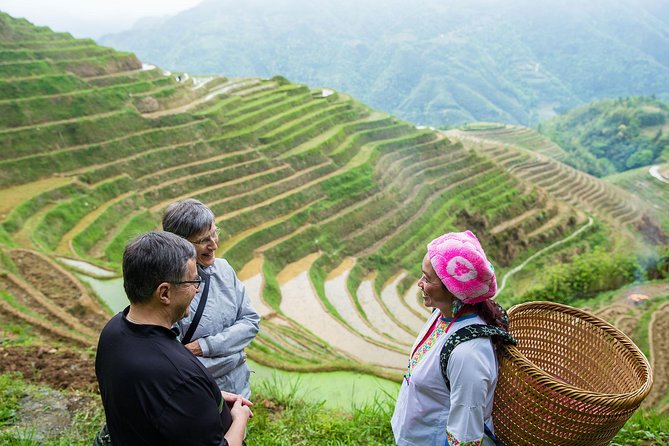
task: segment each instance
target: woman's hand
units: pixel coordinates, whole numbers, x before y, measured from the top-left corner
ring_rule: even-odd
[[[202,356],[203,353],[198,341],[196,340],[185,345],[185,346],[190,352],[196,356]]]

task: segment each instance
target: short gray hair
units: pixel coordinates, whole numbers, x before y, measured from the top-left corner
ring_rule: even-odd
[[[154,231],[138,236],[127,244],[124,251],[122,263],[125,292],[130,302],[134,304],[148,303],[153,293],[161,283],[181,281],[188,272],[187,264],[190,259],[194,259],[196,254],[193,245],[186,240],[172,233],[161,231]]]
[[[163,230],[170,232],[182,237],[187,238],[204,231],[209,230],[215,219],[214,214],[211,209],[198,200],[192,198],[170,204],[166,209],[163,215],[162,222]]]

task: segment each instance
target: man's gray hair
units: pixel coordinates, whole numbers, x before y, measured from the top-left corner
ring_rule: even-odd
[[[188,271],[187,262],[195,257],[195,250],[192,244],[186,240],[172,233],[161,231],[153,231],[138,236],[127,244],[124,251],[122,264],[125,292],[130,302],[134,304],[147,303],[158,286],[164,282],[175,282],[183,280]]]
[[[185,238],[189,238],[197,234],[209,229],[214,222],[215,217],[211,209],[196,199],[187,199],[185,200],[176,202],[169,205],[164,212],[162,222],[163,230],[173,233]]]

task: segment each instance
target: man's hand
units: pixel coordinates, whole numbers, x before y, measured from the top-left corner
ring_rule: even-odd
[[[251,401],[245,398],[238,394],[231,393],[226,391],[221,391],[221,395],[228,406],[234,407],[238,401],[241,406],[249,407],[253,405]],[[250,418],[254,416],[250,409],[248,409]]]
[[[232,419],[235,420],[241,418],[245,423],[248,418],[254,417],[252,412],[247,405],[243,404],[243,398],[238,396],[232,407],[230,411]]]
[[[234,404],[234,403],[237,399],[241,399],[242,404],[246,406],[253,406],[253,403],[249,400],[240,395],[225,391],[221,391],[221,394],[223,398],[226,403],[230,403],[230,405]]]
[[[203,354],[202,350],[197,340],[195,340],[185,345],[186,348],[192,353],[196,356],[202,356]]]

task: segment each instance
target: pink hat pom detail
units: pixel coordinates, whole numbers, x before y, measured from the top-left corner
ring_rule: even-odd
[[[464,232],[447,233],[431,241],[427,246],[428,256],[437,275],[449,291],[465,304],[472,304],[493,298],[497,290],[496,279],[493,268],[475,235],[468,230]]]

